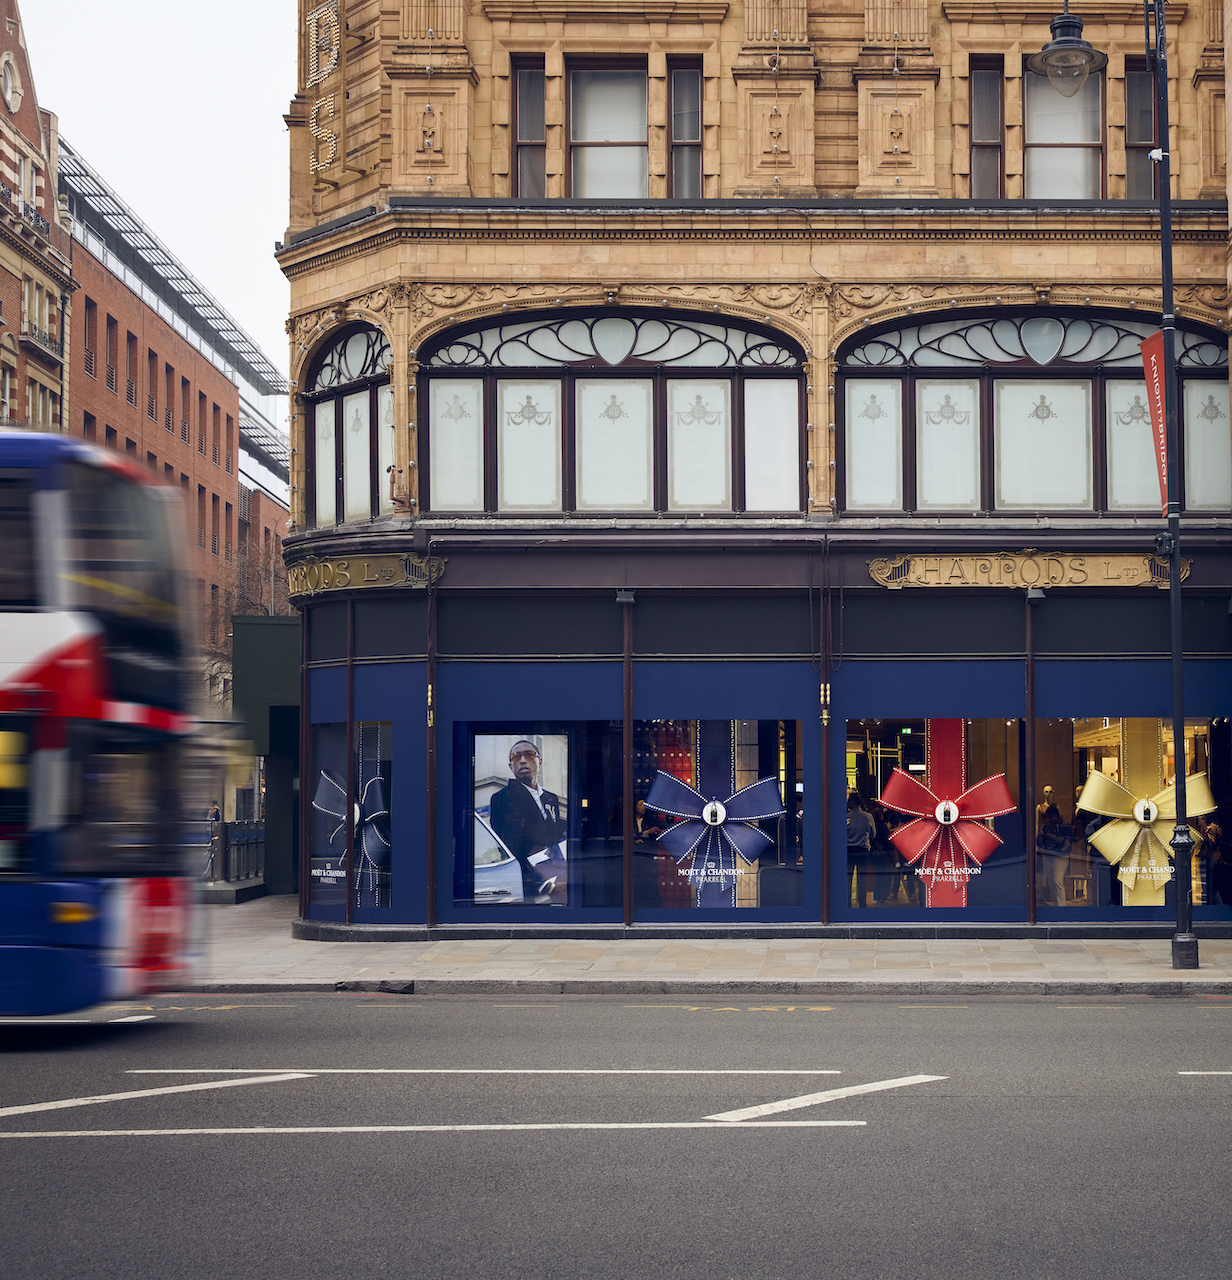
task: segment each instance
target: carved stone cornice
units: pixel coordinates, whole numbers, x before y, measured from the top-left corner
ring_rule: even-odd
[[[949,21],[998,25],[1035,22],[1048,24],[1058,12],[1054,0],[945,0],[941,9]],[[1073,6],[1072,11],[1092,27],[1127,24],[1141,28],[1143,11],[1140,0],[1110,0],[1106,3],[1095,4],[1089,2]],[[1187,15],[1188,3],[1171,3],[1164,6],[1168,26],[1174,29]]]
[[[577,23],[606,22],[642,25],[655,22],[680,23],[698,22],[719,23],[726,17],[729,7],[725,0],[645,0],[634,9],[611,0],[486,0],[482,7],[488,18],[495,21],[550,22],[573,22]]]

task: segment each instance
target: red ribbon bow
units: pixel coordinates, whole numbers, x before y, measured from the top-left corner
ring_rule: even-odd
[[[931,719],[926,722],[927,785],[896,767],[882,791],[881,802],[888,807],[916,818],[891,834],[891,841],[910,864],[920,863],[917,872],[925,886],[927,907],[966,907],[968,879],[1003,841],[981,821],[1016,811],[1004,774],[994,775],[966,789],[965,722],[961,719]]]

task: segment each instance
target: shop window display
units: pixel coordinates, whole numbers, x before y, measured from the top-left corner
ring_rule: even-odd
[[[1025,868],[1022,820],[1019,812],[1020,728],[1019,720],[906,719],[852,720],[847,723],[847,901],[854,908],[919,909],[1021,906],[1025,900]]]
[[[391,721],[357,721],[353,731],[353,763],[348,784],[346,723],[314,725],[312,730],[313,778],[309,832],[310,901],[316,906],[346,909],[349,864],[354,908],[389,908],[392,904],[392,796]]]
[[[632,847],[634,906],[648,910],[801,905],[803,780],[799,721],[636,721],[634,725]],[[490,723],[457,726],[459,756],[469,762],[464,784],[465,810],[454,868],[454,901],[469,906],[619,907],[623,901],[624,815],[623,728],[620,721]]]
[[[1163,907],[1173,904],[1175,874],[1169,847],[1175,820],[1176,751],[1170,722],[1149,718],[1106,717],[1037,721],[1035,773],[1041,784],[1034,808],[1037,905],[1041,908]],[[1209,719],[1186,719],[1183,758],[1187,781],[1187,815],[1195,845],[1192,860],[1194,906],[1232,905],[1231,861],[1223,841],[1224,825],[1210,783],[1228,773],[1226,738]]]

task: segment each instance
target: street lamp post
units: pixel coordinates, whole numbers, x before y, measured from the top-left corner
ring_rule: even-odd
[[[1176,819],[1171,842],[1175,873],[1177,926],[1172,941],[1173,969],[1198,969],[1198,941],[1192,930],[1192,838],[1187,821],[1180,537],[1179,532],[1180,496],[1178,467],[1179,445],[1175,359],[1175,327],[1173,281],[1166,28],[1164,0],[1143,0],[1147,60],[1154,73],[1158,146],[1150,156],[1158,164],[1162,299],[1163,391],[1166,437],[1167,531],[1155,537],[1156,553],[1168,556],[1172,687],[1172,710]],[[1107,65],[1107,57],[1081,38],[1082,19],[1069,13],[1067,0],[1063,13],[1051,21],[1052,40],[1027,60],[1028,69],[1047,76],[1057,91],[1070,98],[1083,86],[1089,73]]]

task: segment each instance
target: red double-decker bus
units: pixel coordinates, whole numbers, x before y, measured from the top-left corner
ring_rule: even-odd
[[[0,431],[0,1018],[48,1015],[181,985],[190,977],[194,949],[194,834],[204,831],[202,801],[195,793],[192,736],[198,682],[184,589],[184,529],[178,494],[111,453],[60,437]]]

